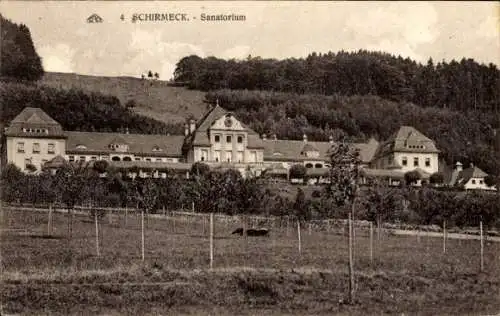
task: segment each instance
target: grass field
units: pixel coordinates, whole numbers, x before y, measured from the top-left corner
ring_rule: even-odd
[[[205,93],[199,91],[189,90],[182,87],[174,87],[168,86],[166,81],[152,81],[129,77],[101,77],[62,73],[49,73],[45,74],[39,84],[45,86],[62,89],[68,89],[75,88],[90,92],[98,92],[109,95],[115,96],[120,100],[123,106],[128,100],[135,100],[137,105],[133,110],[137,113],[157,120],[170,123],[185,122],[186,118],[191,115],[198,119],[207,111],[207,107],[203,102]]]
[[[141,262],[141,233],[139,216],[133,214],[114,216],[111,222],[105,217],[100,223],[100,257],[96,257],[95,238],[95,222],[87,215],[75,215],[72,241],[67,240],[67,214],[53,213],[53,233],[47,236],[47,213],[5,210],[3,216],[1,251],[2,259],[2,274],[1,299],[4,312],[27,314],[92,314],[251,315],[311,315],[332,314],[367,315],[378,314],[467,315],[494,314],[500,312],[500,243],[485,243],[485,272],[479,273],[480,243],[476,240],[448,240],[446,255],[442,250],[442,239],[434,238],[383,235],[380,241],[374,240],[373,263],[370,259],[368,232],[356,230],[355,257],[357,303],[349,306],[343,303],[347,290],[347,239],[340,229],[327,232],[308,231],[307,227],[301,230],[301,253],[299,253],[296,224],[287,226],[260,222],[271,229],[271,236],[247,239],[230,234],[239,222],[223,222],[216,217],[214,228],[214,270],[209,270],[209,225],[207,220],[189,220],[179,217],[146,219],[145,242],[145,262]]]

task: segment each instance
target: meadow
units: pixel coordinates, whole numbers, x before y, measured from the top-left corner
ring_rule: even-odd
[[[145,221],[145,261],[141,256],[141,232],[140,217],[132,212],[103,217],[99,222],[99,256],[97,256],[94,218],[86,214],[74,214],[73,238],[67,239],[67,213],[52,213],[52,232],[48,233],[48,213],[4,209],[2,219],[1,257],[2,261],[1,300],[4,313],[65,315],[72,314],[89,314],[255,315],[313,315],[332,314],[367,315],[376,314],[465,315],[494,314],[500,312],[500,242],[486,242],[484,250],[484,271],[480,272],[479,240],[447,239],[447,253],[443,253],[442,239],[422,236],[396,236],[384,231],[379,241],[375,233],[371,257],[369,231],[356,228],[355,244],[356,302],[352,306],[345,303],[348,284],[347,238],[344,227],[334,227],[327,231],[302,225],[299,252],[297,223],[269,221],[249,221],[248,226],[265,226],[271,228],[270,236],[247,238],[230,233],[241,224],[238,218],[214,217],[214,262],[210,270],[209,216],[150,216]]]
[[[126,77],[101,77],[61,73],[55,73],[49,72],[44,74],[43,78],[40,81],[38,85],[67,90],[72,89],[80,89],[87,92],[96,92],[116,96],[124,106],[130,100],[136,101],[136,106],[132,109],[135,113],[167,123],[185,123],[186,117],[191,115],[198,120],[208,110],[203,103],[205,93],[200,91],[190,90],[183,87],[173,87],[168,85],[166,81],[154,80],[142,80],[138,78]]]

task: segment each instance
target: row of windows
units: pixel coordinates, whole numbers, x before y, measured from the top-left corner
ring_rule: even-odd
[[[233,162],[233,155],[232,151],[227,151],[226,150],[224,159],[221,157],[222,153],[221,151],[217,150],[215,151],[214,152],[214,158],[215,162],[227,161],[228,162]],[[241,163],[244,162],[244,152],[242,151],[238,151],[237,154],[235,162]],[[207,161],[209,160],[208,155],[208,150],[202,150],[201,153],[201,161]],[[250,154],[250,162],[256,162],[257,158],[256,159],[257,155],[255,151],[251,151]]]
[[[33,143],[32,152],[34,154],[40,154],[41,152],[41,148],[40,143]],[[18,142],[17,145],[17,152],[20,153],[25,153],[25,143],[23,142]],[[55,144],[53,143],[49,143],[47,149],[47,153],[50,154],[54,154],[55,152]]]
[[[23,132],[28,133],[43,133],[48,134],[48,129],[42,128],[23,128]]]
[[[244,136],[237,136],[237,143],[243,143]],[[232,137],[231,135],[227,135],[226,138],[226,143],[231,143],[232,141]],[[218,143],[221,141],[220,136],[221,135],[215,135],[214,138],[215,142]]]
[[[77,157],[73,155],[68,156],[68,158],[69,162],[73,162],[77,159],[80,161],[85,161],[87,160],[87,156],[81,156]],[[113,161],[132,161],[132,158],[127,156],[122,158],[121,158],[117,156],[115,156],[111,157],[112,162]],[[136,157],[135,156],[134,161],[145,161],[150,162],[154,159],[150,158],[146,158]],[[98,156],[90,156],[90,161],[93,161],[98,160]],[[109,156],[101,156],[100,160],[110,160]],[[154,160],[156,162],[163,162],[163,158],[157,158],[155,159]],[[166,161],[169,162],[174,162],[174,160],[167,157]]]
[[[314,164],[314,165],[312,163],[308,163],[304,166],[307,168],[313,168],[313,165],[314,167],[315,168],[323,168],[323,164],[319,163]]]
[[[418,157],[414,157],[413,162],[413,166],[415,167],[419,167],[420,163],[419,164],[419,159]],[[431,162],[430,158],[425,158],[425,167],[429,167],[431,166]],[[402,157],[402,164],[403,166],[407,166],[408,165],[408,161],[407,157]]]
[[[476,184],[476,180],[474,179],[472,179],[471,182],[472,184]],[[479,182],[478,180],[479,184],[483,184],[484,183],[483,180],[479,180]]]

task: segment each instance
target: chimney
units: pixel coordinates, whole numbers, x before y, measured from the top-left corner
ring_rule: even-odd
[[[184,126],[184,132],[185,136],[188,136],[189,134],[189,127],[188,123],[185,123]]]
[[[329,143],[332,144],[334,143],[334,139],[332,135],[330,135],[329,138]]]
[[[277,135],[274,133],[272,136],[273,141],[274,140],[277,140]]]
[[[463,168],[461,167],[463,167],[462,163],[458,162],[457,162],[455,166],[455,170],[460,172],[460,170],[461,172]]]
[[[305,133],[303,136],[303,141],[306,142],[307,142],[307,136]]]
[[[190,119],[189,122],[189,132],[192,133],[195,131],[195,121],[194,119]]]
[[[261,136],[263,140],[267,140],[267,138],[266,134],[262,134],[262,136]]]

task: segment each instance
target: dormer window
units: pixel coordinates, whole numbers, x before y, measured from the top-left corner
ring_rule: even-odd
[[[154,146],[152,150],[154,152],[158,152],[163,150],[158,146]]]
[[[85,145],[81,144],[80,144],[76,146],[76,149],[82,150],[86,150],[87,148]]]

